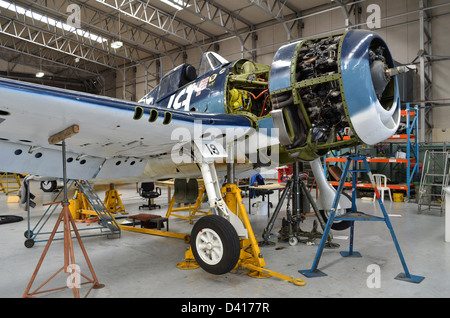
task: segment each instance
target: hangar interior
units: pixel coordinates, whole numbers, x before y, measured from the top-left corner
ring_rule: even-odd
[[[352,145],[322,154],[322,163],[329,182],[337,188],[348,154],[369,155],[371,171],[388,177],[390,193],[383,192],[382,206],[378,205],[370,179],[362,173],[356,178],[359,185],[354,191],[358,209],[381,217],[387,212],[396,236],[381,222],[355,222],[355,227],[331,231],[335,248],[326,247],[319,254],[322,236],[299,235],[298,242],[271,238],[272,243],[259,247],[268,270],[275,271],[270,278],[249,277],[247,268],[239,268],[222,275],[215,275],[198,268],[181,269],[176,266],[188,256],[189,243],[186,238],[208,204],[197,191],[199,210],[191,220],[186,205],[171,202],[175,197],[173,180],[154,180],[159,192],[151,199],[142,196],[142,182],[121,182],[110,185],[93,184],[92,188],[104,204],[112,202],[116,221],[134,229],[123,229],[116,235],[104,234],[104,219],[76,223],[96,276],[104,287],[87,291],[90,298],[131,298],[142,297],[217,298],[392,297],[449,297],[450,291],[447,283],[450,273],[445,266],[450,260],[450,225],[446,218],[445,190],[449,181],[447,144],[450,140],[448,100],[450,92],[447,82],[450,71],[450,51],[447,31],[450,27],[450,2],[441,0],[364,1],[231,0],[222,2],[207,0],[114,1],[110,0],[86,1],[70,0],[1,1],[0,6],[0,76],[4,78],[114,98],[136,103],[159,85],[163,76],[181,64],[190,64],[199,72],[201,59],[205,52],[214,52],[228,61],[244,59],[270,67],[279,48],[303,39],[327,37],[353,30],[373,31],[385,41],[397,66],[407,66],[408,72],[398,75],[403,129],[381,143]],[[40,181],[31,179],[28,185],[35,205],[27,210],[16,196],[25,180],[20,171],[2,171],[0,197],[1,215],[19,217],[18,223],[6,218],[0,226],[1,265],[0,298],[14,298],[23,296],[56,222],[60,206],[48,218],[49,202],[56,202],[61,194],[61,179],[46,184],[57,188],[43,189]],[[279,214],[270,224],[284,190],[274,187],[270,194],[249,198],[251,190],[243,186],[242,201],[257,240],[261,241],[269,225],[274,233],[283,228],[292,209],[288,200],[281,202]],[[62,261],[64,240],[56,234],[35,283],[42,284]],[[262,172],[267,184],[285,184],[284,177],[293,175],[291,164]],[[312,234],[318,227],[313,209],[303,192],[302,200],[307,211],[300,224],[301,230]],[[415,275],[424,276],[423,281],[412,284],[394,278],[407,267]],[[328,276],[307,278],[298,271],[312,268],[319,258],[319,267]],[[318,198],[309,164],[305,160],[300,167],[310,175],[306,180],[312,196]],[[130,217],[143,214],[157,215],[162,221],[153,223],[148,232],[144,219]],[[74,296],[70,288],[64,291],[56,290],[39,296],[53,298]],[[363,257],[343,258],[339,252],[354,246]],[[438,184],[425,180],[427,174],[439,174]],[[66,282],[64,275],[51,281],[55,288]],[[235,177],[247,185],[251,183],[249,174]],[[291,281],[292,277],[300,278],[306,283],[300,287]],[[157,205],[154,209],[141,208],[148,200]],[[75,187],[69,187],[67,196],[76,199]],[[0,123],[8,121],[7,112],[0,112]],[[436,172],[427,166],[431,164],[443,169]],[[31,230],[40,234],[29,241]],[[178,207],[185,218],[175,216]],[[156,233],[153,226],[163,226]],[[85,257],[77,255],[81,264]],[[10,141],[0,135],[0,141]],[[81,272],[90,273],[84,266]]]

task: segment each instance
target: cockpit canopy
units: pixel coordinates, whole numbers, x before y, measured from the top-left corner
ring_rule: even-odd
[[[139,101],[148,104],[154,104],[174,93],[180,88],[209,72],[218,69],[223,65],[229,63],[228,61],[218,54],[213,52],[204,52],[200,61],[198,75],[195,68],[195,67],[187,63],[178,66],[170,71],[161,79],[160,84]]]
[[[186,63],[177,67],[164,76],[161,81],[159,85],[158,100],[160,100],[173,93],[183,86],[196,79],[197,77],[195,68],[191,65]]]
[[[199,72],[198,76],[201,76],[211,71],[219,68],[223,65],[229,63],[227,60],[218,54],[213,52],[204,52],[202,56],[200,61],[199,68]]]

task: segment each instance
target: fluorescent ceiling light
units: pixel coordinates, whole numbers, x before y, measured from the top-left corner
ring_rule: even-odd
[[[34,75],[38,78],[41,78],[45,75],[44,72],[40,71],[41,72],[38,72]]]
[[[111,43],[111,48],[116,49],[118,49],[122,47],[123,46],[123,42],[119,41],[115,41]]]
[[[102,43],[108,40],[100,36],[81,29],[78,29],[68,24],[60,22],[51,18],[32,11],[24,8],[15,4],[6,1],[0,0],[0,7],[25,16],[30,18],[36,21],[39,21],[66,31],[74,33],[78,35],[92,40],[101,43]]]
[[[189,6],[191,6],[187,4],[187,3],[181,0],[171,0],[173,1],[165,0],[160,0],[161,2],[165,3],[170,6],[178,10],[181,10]]]

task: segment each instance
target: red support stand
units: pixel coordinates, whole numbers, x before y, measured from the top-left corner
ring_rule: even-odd
[[[105,286],[99,283],[87,254],[79,233],[77,229],[73,218],[70,212],[69,205],[67,202],[63,202],[63,209],[57,221],[41,257],[23,296],[25,298],[29,298],[39,294],[70,288],[72,289],[74,298],[80,298],[80,286],[87,284],[93,284],[84,297],[87,297],[93,288],[101,288]],[[32,293],[30,290],[42,264],[61,222],[63,223],[64,229],[64,265],[53,275],[36,289]],[[72,229],[75,234],[83,254],[92,276],[92,279],[86,276],[77,270],[75,259],[72,237]],[[68,275],[67,283],[66,286],[47,290],[41,290],[45,285],[62,271],[65,271]],[[81,283],[80,275],[89,281]]]
[[[67,196],[66,158],[66,147],[65,140],[73,135],[78,133],[79,129],[78,125],[73,125],[50,137],[49,144],[56,144],[62,141],[62,158],[64,186],[64,198],[62,202],[62,210],[35,270],[27,287],[23,295],[24,298],[31,298],[38,294],[60,290],[68,288],[72,289],[74,298],[80,298],[80,285],[93,284],[84,297],[87,297],[90,292],[93,288],[101,288],[105,286],[99,283],[92,266],[70,211]],[[38,273],[61,222],[63,223],[64,229],[64,265],[54,274],[34,291],[30,293],[30,290]],[[89,278],[80,272],[79,267],[75,261],[75,257],[72,238],[72,229],[75,234],[84,256],[86,262],[93,277]],[[42,291],[41,288],[45,285],[62,271],[65,271],[68,275],[65,286]],[[81,276],[89,281],[81,284]]]

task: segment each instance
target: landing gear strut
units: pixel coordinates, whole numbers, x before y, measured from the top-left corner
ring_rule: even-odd
[[[202,173],[210,207],[215,214],[204,216],[196,222],[191,233],[191,247],[185,254],[186,261],[181,263],[185,269],[195,268],[194,261],[203,269],[211,274],[220,275],[239,267],[250,269],[249,276],[259,278],[274,276],[300,286],[305,285],[305,280],[288,276],[267,269],[254,234],[240,193],[241,191],[234,182],[233,150],[228,148],[230,159],[228,164],[228,184],[219,189],[218,180],[213,160],[202,155],[202,159],[199,163]],[[197,150],[201,152],[201,144],[196,144]]]

